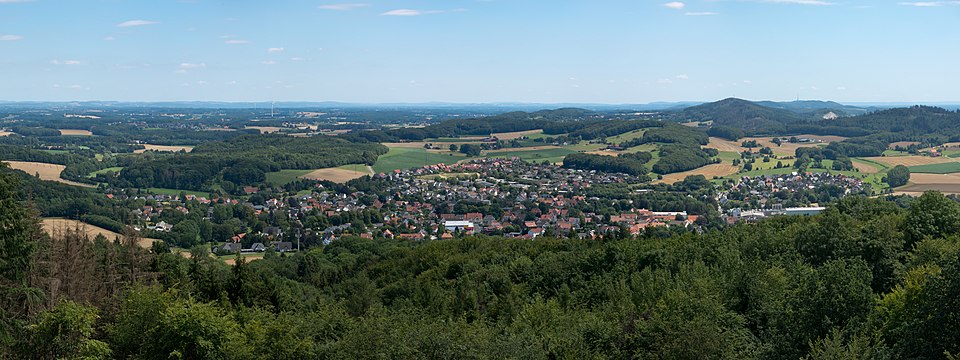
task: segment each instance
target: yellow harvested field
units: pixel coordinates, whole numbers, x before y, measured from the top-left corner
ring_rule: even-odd
[[[856,169],[863,173],[877,173],[879,170],[876,166],[869,164],[856,161],[853,161],[853,164]]]
[[[161,145],[143,144],[144,149],[135,150],[134,153],[143,153],[147,151],[170,152],[177,152],[181,151],[190,152],[193,150],[194,146],[167,146]]]
[[[585,152],[588,154],[600,155],[611,156],[618,156],[622,153],[621,152],[610,150],[598,150],[594,151]]]
[[[521,131],[517,132],[497,133],[492,134],[492,136],[496,137],[500,140],[511,140],[527,136],[544,133],[542,129],[535,129],[537,130]]]
[[[544,146],[523,147],[519,148],[505,148],[494,150],[487,150],[483,153],[487,154],[491,154],[507,152],[526,151],[548,150],[553,149],[559,149],[562,147],[550,145],[546,145]]]
[[[910,166],[914,166],[954,162],[954,159],[943,157],[936,157],[918,156],[915,155],[911,156],[899,156],[877,157],[869,157],[865,159],[893,166],[899,165]]]
[[[63,129],[58,130],[60,131],[61,135],[68,136],[91,136],[94,134],[88,130],[83,130]]]
[[[739,171],[739,167],[731,164],[723,163],[719,164],[713,164],[689,171],[664,175],[663,179],[655,181],[658,182],[667,183],[671,184],[683,180],[688,176],[695,175],[703,175],[709,180],[716,176],[722,177],[737,173]]]
[[[262,254],[243,254],[241,255],[247,263],[258,260],[262,260],[264,255]],[[236,262],[234,258],[229,259],[223,260],[225,264],[232,266],[236,264]]]
[[[888,145],[888,149],[894,149],[898,147],[905,148],[912,145],[916,145],[920,144],[920,142],[910,141],[902,141],[898,142],[895,142]]]
[[[11,161],[4,161],[6,164],[7,162],[12,169],[20,170],[32,176],[39,173],[39,178],[42,180],[59,182],[65,184],[83,187],[95,187],[91,185],[70,181],[60,178],[61,174],[66,167],[63,165],[35,162]]]
[[[256,126],[246,126],[245,129],[254,129],[258,130],[262,134],[279,132],[281,129],[280,127],[276,127]]]
[[[103,235],[106,239],[112,241],[118,237],[122,237],[122,235],[109,230],[81,222],[77,220],[58,218],[44,218],[42,221],[42,227],[45,232],[52,235],[69,230],[80,229],[84,231],[92,240],[99,234]],[[153,242],[161,240],[147,238],[142,238],[136,243],[143,248],[150,248]]]
[[[935,190],[947,194],[960,194],[960,173],[946,174],[938,174],[917,173],[911,174],[910,183],[902,187],[896,189],[895,195],[902,195],[919,196],[926,191]]]
[[[374,175],[373,169],[368,166],[362,166],[364,167],[357,166],[358,169],[362,169],[362,171],[358,171],[339,168],[331,168],[319,169],[302,176],[299,178],[315,180],[326,180],[338,183],[344,183],[348,181],[368,175]]]
[[[706,147],[729,152],[742,152],[751,150],[741,146],[742,143],[748,141],[756,141],[761,147],[770,147],[777,156],[793,156],[798,148],[809,147],[814,147],[844,140],[844,137],[834,136],[798,135],[798,138],[816,139],[822,141],[818,143],[795,143],[783,142],[779,147],[772,142],[773,138],[767,137],[755,137],[743,138],[737,141],[731,141],[714,137],[710,137],[710,141]],[[752,149],[757,152],[760,149]]]
[[[8,136],[14,133],[11,132],[5,131],[0,131],[0,137],[7,136]]]

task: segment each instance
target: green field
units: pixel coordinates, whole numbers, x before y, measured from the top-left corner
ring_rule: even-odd
[[[607,137],[606,141],[611,144],[620,144],[624,142],[642,137],[645,133],[647,129],[639,129],[611,137]]]
[[[266,173],[266,182],[273,185],[278,186],[282,186],[295,180],[301,176],[305,175],[313,171],[311,170],[280,170],[282,171]]]
[[[107,168],[92,172],[86,176],[91,178],[94,177],[99,174],[103,174],[109,172],[119,173],[123,168],[124,167],[110,167],[112,168]]]
[[[517,151],[499,152],[484,155],[489,158],[505,158],[518,157],[525,161],[540,162],[545,160],[552,163],[561,162],[563,158],[570,154],[576,153],[577,152],[566,148],[559,148],[555,149],[545,149],[541,150]]]
[[[909,167],[910,173],[921,173],[944,174],[955,173],[960,172],[960,162],[947,162],[949,163],[933,164],[914,166]]]
[[[376,163],[373,167],[375,172],[382,173],[400,169],[406,169],[438,164],[453,164],[466,158],[461,155],[431,153],[421,148],[390,148],[388,153],[381,155]]]

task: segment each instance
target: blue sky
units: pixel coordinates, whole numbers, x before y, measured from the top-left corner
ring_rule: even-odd
[[[960,101],[960,1],[814,0],[692,0],[680,2],[637,0],[351,0],[341,1],[165,0],[0,0],[0,100],[241,101],[454,102],[636,103],[691,100],[710,101],[732,96],[760,100],[819,99],[878,102],[885,101],[925,102]]]

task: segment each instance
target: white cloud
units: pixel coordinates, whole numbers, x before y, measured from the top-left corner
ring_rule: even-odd
[[[203,68],[207,67],[205,63],[181,63],[176,71],[178,73],[186,73],[190,70]]]
[[[408,9],[397,9],[382,13],[379,15],[388,16],[418,16],[423,14],[423,12],[418,10]]]
[[[750,80],[743,80],[742,82],[743,84],[747,84],[748,85],[754,83]]]
[[[158,24],[160,23],[155,21],[141,20],[130,20],[122,22],[116,25],[118,27],[131,27],[142,26],[149,25]]]
[[[664,4],[664,6],[669,8],[676,9],[681,9],[685,7],[685,4],[682,2],[675,1],[673,2],[669,2]]]
[[[18,3],[29,2],[34,1],[32,0],[0,0],[0,4]]]
[[[307,59],[300,57],[293,57],[289,60],[294,61],[304,61]]]
[[[237,45],[238,44],[248,44],[249,42],[250,41],[239,39],[232,39],[224,41],[225,44]]]
[[[76,60],[61,60],[63,61],[56,59],[50,61],[51,64],[56,65],[80,65],[81,63],[80,61]]]
[[[317,8],[325,10],[348,11],[368,6],[368,4],[362,3],[343,3],[341,4],[332,4],[322,5]]]
[[[261,64],[266,65],[273,65],[277,64],[277,62],[272,60],[267,60],[265,61],[261,61]]]
[[[24,38],[22,36],[16,35],[0,35],[0,41],[16,41],[21,40]]]
[[[683,80],[688,80],[689,78],[690,77],[686,74],[681,74],[676,76],[676,79]]]
[[[684,14],[687,16],[709,16],[718,15],[718,13],[714,12],[688,12]]]
[[[268,48],[267,51],[269,53],[281,53],[285,51],[286,50],[282,47],[271,47],[273,48]]]
[[[657,82],[657,83],[662,84],[672,84],[673,82],[672,80],[668,78],[663,78],[665,79],[659,79]]]
[[[235,85],[239,83],[235,80],[231,80],[233,81],[229,81],[224,84],[228,85]]]

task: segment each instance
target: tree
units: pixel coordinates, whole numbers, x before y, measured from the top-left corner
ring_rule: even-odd
[[[458,147],[457,144],[450,144],[449,149],[450,151],[454,152],[458,151]]]
[[[888,172],[885,178],[885,182],[892,187],[897,187],[905,185],[909,182],[911,174],[909,169],[905,166],[901,165],[897,165]]]
[[[460,146],[460,152],[467,155],[468,156],[479,156],[481,153],[482,148],[480,146],[473,144],[464,144]]]
[[[32,260],[42,235],[37,218],[26,205],[17,200],[14,193],[17,181],[14,177],[6,174],[0,174],[0,254],[0,303],[4,304],[0,308],[0,348],[13,342],[15,329],[23,318],[30,313],[30,309],[37,306],[42,302],[43,294],[40,290],[30,286],[28,272],[32,264]],[[0,170],[6,167],[5,163],[0,163]]]
[[[938,239],[957,234],[960,230],[960,204],[935,191],[928,191],[911,203],[907,216],[903,224],[907,239],[906,245],[908,249],[915,243],[927,237]]]
[[[94,332],[94,326],[98,318],[96,309],[79,305],[71,301],[62,301],[56,308],[40,315],[40,320],[37,324],[31,325],[27,328],[29,334],[22,349],[24,358],[77,359],[101,359],[109,357],[112,352],[106,343],[91,338]]]

